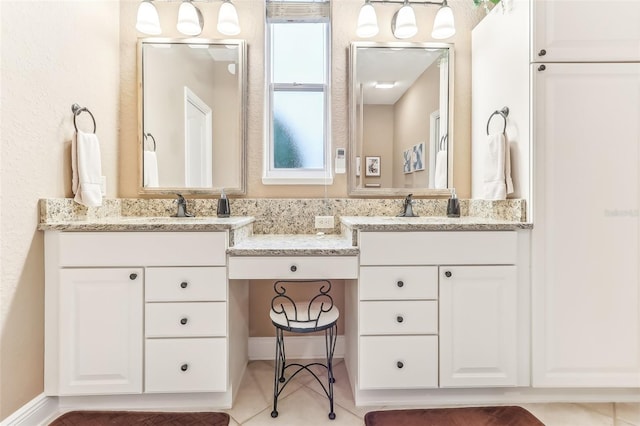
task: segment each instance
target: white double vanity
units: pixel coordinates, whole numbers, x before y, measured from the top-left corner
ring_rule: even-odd
[[[529,224],[476,218],[449,219],[445,217],[402,218],[386,217],[342,217],[342,234],[324,235],[252,235],[253,218],[114,218],[41,223],[45,236],[46,280],[46,325],[45,394],[60,397],[61,405],[145,408],[165,405],[231,407],[248,360],[248,321],[249,279],[336,279],[345,281],[344,356],[357,405],[425,403],[426,398],[446,398],[451,402],[486,398],[485,388],[528,387],[530,339]],[[493,399],[505,392],[488,391]],[[441,388],[465,390],[459,394]],[[467,388],[482,388],[470,395]]]

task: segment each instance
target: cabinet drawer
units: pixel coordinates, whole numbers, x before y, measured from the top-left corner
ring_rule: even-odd
[[[361,335],[400,334],[438,334],[438,302],[434,301],[366,301],[360,302],[359,325]]]
[[[186,267],[184,268],[146,268],[145,273],[145,301],[225,301],[227,297],[227,290],[226,267]]]
[[[360,265],[430,265],[453,264],[515,264],[517,257],[517,233],[513,231],[449,231],[445,232],[360,232]]]
[[[229,279],[356,279],[358,272],[358,261],[357,256],[327,256],[321,257],[311,256],[232,256],[229,259]]]
[[[360,379],[359,383],[360,389],[400,389],[423,388],[434,388],[438,386],[438,343],[437,336],[366,336],[360,338],[359,367]]]
[[[222,392],[227,390],[227,340],[223,338],[190,339],[146,339],[145,376],[145,392]]]
[[[59,234],[58,244],[59,262],[61,266],[88,266],[92,267],[105,266],[160,266],[164,265],[185,266],[191,266],[226,265],[227,232],[63,232]]]
[[[360,275],[359,294],[360,300],[419,299],[437,299],[438,295],[438,268],[434,266],[414,266],[392,267],[383,266],[379,267],[364,267],[360,268]]]
[[[147,338],[152,337],[199,337],[226,336],[227,325],[226,320],[226,302],[192,302],[190,303],[147,303],[145,309],[145,334]]]

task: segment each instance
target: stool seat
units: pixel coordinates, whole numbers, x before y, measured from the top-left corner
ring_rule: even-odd
[[[281,305],[283,312],[277,312],[272,309],[270,312],[270,317],[274,326],[282,328],[287,331],[302,333],[320,331],[332,326],[339,319],[339,310],[335,305],[326,310],[327,307],[320,302],[311,303],[307,300],[293,304]]]

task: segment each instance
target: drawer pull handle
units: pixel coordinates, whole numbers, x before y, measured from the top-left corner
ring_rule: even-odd
[[[399,315],[398,315],[396,319],[398,323],[402,323],[404,320],[403,316]]]
[[[398,369],[402,369],[404,367],[404,363],[402,361],[398,361],[397,363],[397,367]]]
[[[137,274],[135,273],[131,273],[129,276],[130,280],[136,280],[137,278]]]
[[[445,276],[449,278],[449,277],[453,276],[452,275],[451,271],[446,271],[445,274]]]
[[[547,53],[545,49],[541,49],[538,54],[538,56],[545,56],[546,54]]]
[[[188,319],[186,317],[184,319],[183,317],[180,321],[180,324],[185,325],[188,323]]]
[[[184,372],[187,371],[189,366],[187,365],[189,364],[184,363],[186,364],[181,365],[180,369]]]
[[[546,70],[546,66],[545,65],[541,65],[538,67],[538,71],[542,71]]]
[[[187,288],[188,284],[188,282],[181,282],[180,287],[183,289]]]
[[[296,272],[297,270],[297,266],[295,265],[291,265],[290,267],[290,271],[292,272]]]
[[[397,285],[400,289],[401,288],[404,286],[404,282],[400,280],[401,281],[397,281]]]

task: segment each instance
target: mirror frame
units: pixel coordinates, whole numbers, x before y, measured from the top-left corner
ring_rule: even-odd
[[[138,111],[137,129],[138,149],[138,195],[174,195],[178,193],[185,195],[189,194],[212,195],[220,195],[222,189],[228,195],[245,195],[247,178],[246,174],[247,132],[247,85],[248,81],[247,68],[247,56],[246,41],[239,39],[177,38],[151,37],[147,38],[139,38],[137,44],[137,89]],[[240,137],[240,183],[240,187],[208,188],[171,187],[147,188],[143,186],[143,158],[144,140],[143,135],[144,125],[143,60],[143,45],[152,43],[236,45],[238,48],[238,58],[237,71],[239,76],[238,81],[238,92],[241,98],[239,115]]]
[[[356,127],[357,123],[356,110],[356,82],[357,54],[358,48],[369,48],[373,47],[384,48],[412,48],[449,49],[448,61],[449,65],[448,121],[447,125],[448,129],[447,178],[447,188],[453,188],[453,160],[454,138],[453,132],[454,90],[454,44],[450,43],[424,42],[359,42],[350,43],[349,60],[348,95],[349,137],[348,195],[355,197],[391,197],[412,195],[424,198],[448,198],[451,194],[450,189],[406,188],[356,188],[357,181],[356,170],[356,158],[357,136]],[[425,119],[428,119],[431,112],[425,112]]]

